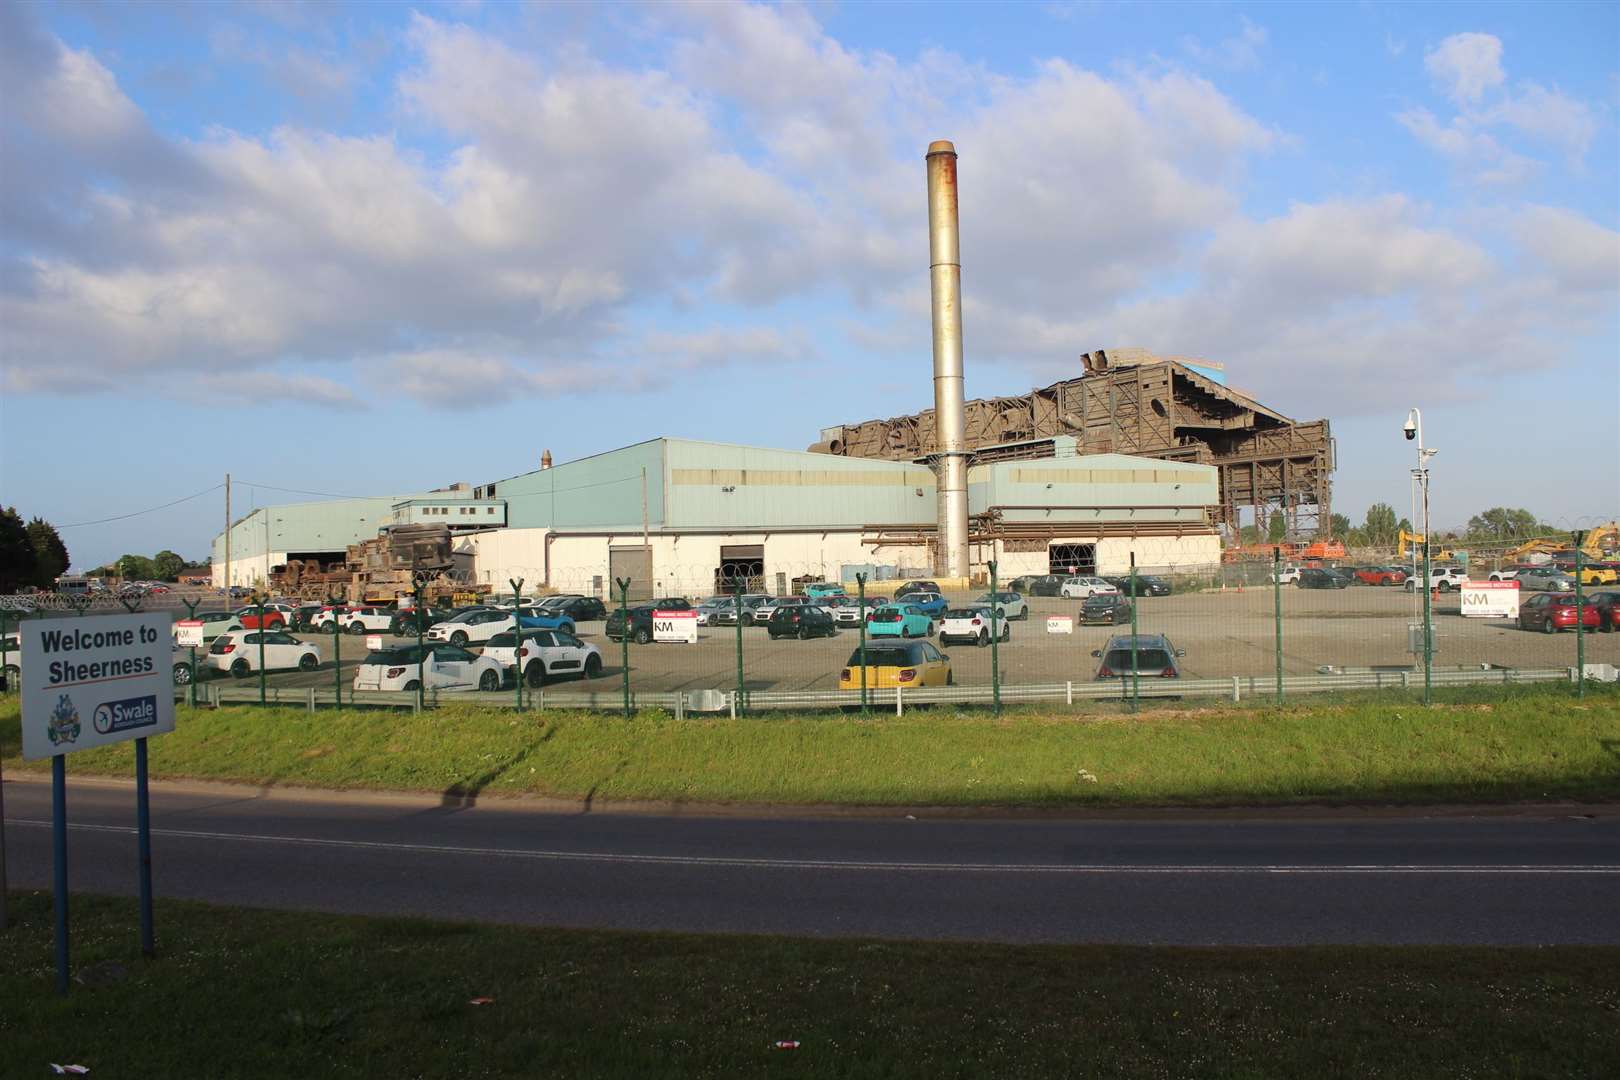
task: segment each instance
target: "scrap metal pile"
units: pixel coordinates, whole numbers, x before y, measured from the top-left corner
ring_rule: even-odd
[[[1217,519],[1235,539],[1243,509],[1251,511],[1247,523],[1265,525],[1274,509],[1283,510],[1290,538],[1325,537],[1331,526],[1331,479],[1335,454],[1328,420],[1297,422],[1187,366],[1212,367],[1207,362],[1159,357],[1141,349],[1114,349],[1081,355],[1085,374],[1018,397],[973,400],[966,403],[966,445],[977,462],[1054,456],[1053,437],[1068,435],[1078,440],[1080,454],[1118,453],[1212,465],[1218,469],[1221,502]],[[810,450],[834,455],[902,460],[926,460],[937,452],[933,409],[918,414],[830,427]]]
[[[445,525],[406,525],[387,528],[377,538],[348,546],[344,563],[322,566],[318,560],[292,560],[272,572],[270,586],[279,596],[314,601],[341,594],[348,602],[390,604],[411,596],[419,578],[423,581],[423,598],[429,602],[471,603],[490,592],[490,586],[471,583],[469,571],[457,569],[450,529]]]

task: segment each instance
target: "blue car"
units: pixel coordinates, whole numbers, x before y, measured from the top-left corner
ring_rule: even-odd
[[[574,635],[576,625],[573,618],[565,614],[553,614],[536,612],[520,614],[519,621],[524,629],[561,630]]]
[[[869,635],[875,637],[930,637],[934,631],[934,622],[927,612],[921,610],[915,605],[908,603],[881,607],[869,613],[867,627]]]
[[[949,606],[944,597],[938,593],[912,593],[905,597],[905,604],[914,607],[935,619],[941,618]]]

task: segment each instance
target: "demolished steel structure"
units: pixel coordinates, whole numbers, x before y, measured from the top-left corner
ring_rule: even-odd
[[[1283,511],[1289,539],[1327,537],[1331,529],[1331,479],[1336,457],[1328,420],[1297,422],[1188,367],[1202,362],[1159,357],[1140,349],[1099,350],[1081,355],[1085,375],[1016,397],[967,401],[964,441],[976,462],[1053,456],[1055,436],[1072,436],[1081,454],[1117,453],[1211,465],[1218,469],[1221,504],[1217,519],[1231,541],[1237,541],[1241,524],[1257,525],[1263,535],[1273,510]],[[808,449],[833,455],[927,462],[938,454],[933,410],[907,416],[824,428],[821,440]]]

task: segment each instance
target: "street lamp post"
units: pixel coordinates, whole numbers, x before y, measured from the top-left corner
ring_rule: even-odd
[[[1423,436],[1421,411],[1414,407],[1410,411],[1403,429],[1406,440],[1417,442],[1418,468],[1415,473],[1420,487],[1423,528],[1422,552],[1423,560],[1421,585],[1423,598],[1424,705],[1430,705],[1432,700],[1432,670],[1433,648],[1431,543],[1432,532],[1430,514],[1429,460],[1437,453],[1437,449],[1426,446]]]

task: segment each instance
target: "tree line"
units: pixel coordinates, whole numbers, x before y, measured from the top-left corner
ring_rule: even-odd
[[[1554,527],[1543,522],[1533,513],[1521,508],[1496,507],[1472,516],[1463,530],[1437,530],[1434,540],[1452,543],[1486,543],[1509,542],[1558,533]],[[1346,515],[1332,514],[1332,535],[1350,547],[1391,547],[1396,544],[1399,531],[1416,532],[1409,520],[1397,517],[1393,508],[1386,503],[1376,503],[1369,507],[1363,524],[1354,525]]]
[[[0,510],[0,593],[13,593],[28,587],[51,589],[70,564],[69,552],[54,526],[38,516],[26,522],[14,506]]]

